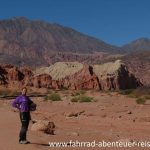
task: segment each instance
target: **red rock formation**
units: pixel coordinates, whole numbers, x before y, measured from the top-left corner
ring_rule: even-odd
[[[41,75],[34,76],[33,86],[37,88],[43,88],[41,87],[48,88],[52,88],[52,77],[50,75],[46,74],[39,74]]]
[[[85,89],[99,89],[99,84],[97,76],[93,73],[93,71],[92,67],[88,65],[84,65],[83,68],[84,69],[82,69],[76,73],[70,76],[68,76],[60,80],[61,86],[63,88],[78,90]]]
[[[6,73],[5,69],[1,66],[0,67],[0,85],[6,85],[7,83]]]
[[[30,68],[25,67],[21,67],[20,70],[23,74],[24,75],[24,79],[22,81],[22,85],[27,86],[33,86],[33,81],[34,75]]]
[[[117,61],[113,63],[107,63],[103,65],[96,65],[95,69],[94,70],[99,79],[99,82],[101,90],[113,90],[126,89],[137,88],[137,87],[142,85],[140,81],[131,73],[130,73],[125,65],[119,61]]]
[[[69,74],[73,72],[72,68],[71,68],[71,72],[69,72],[69,68],[66,72],[62,69],[59,73],[58,75],[58,71],[54,68],[56,75],[56,77],[54,73],[55,78],[49,74],[44,73],[44,71],[40,74],[34,74],[29,68],[23,67],[19,68],[11,65],[1,65],[0,68],[0,85],[16,86],[32,86],[37,88],[41,88],[62,89],[68,89],[79,90],[84,89],[88,90],[91,89],[110,90],[127,89],[131,88],[135,88],[142,85],[140,81],[131,73],[130,73],[127,68],[124,64],[120,64],[118,61],[114,63],[109,63],[105,65],[98,65],[96,68],[88,65],[82,64],[83,65],[77,64],[81,67],[78,71],[71,74]],[[67,63],[68,66],[76,69],[75,64],[71,65]],[[61,78],[55,79],[60,75]],[[59,64],[61,68],[61,66],[63,65]],[[114,67],[113,69],[110,67]],[[66,75],[64,77],[65,72]],[[63,75],[60,74],[64,73]]]

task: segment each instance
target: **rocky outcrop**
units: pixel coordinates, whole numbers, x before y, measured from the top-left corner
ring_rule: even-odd
[[[33,81],[33,83],[34,87],[39,88],[43,88],[41,87],[48,88],[52,88],[52,77],[50,75],[46,74],[42,74],[34,76]]]
[[[64,87],[68,89],[79,90],[84,89],[88,90],[91,89],[99,89],[99,84],[97,76],[94,74],[93,69],[92,67],[88,65],[84,65],[82,69],[74,74],[69,76],[67,76],[59,81],[61,81],[62,88],[63,87]]]
[[[0,72],[1,80],[0,78],[1,82],[1,85],[6,85],[4,86],[12,85],[18,83],[22,81],[24,77],[23,73],[18,69],[19,68],[12,65],[4,65],[4,64],[0,66]]]
[[[136,77],[140,79],[140,81],[142,84],[148,86],[146,85],[150,85],[150,51],[146,51],[144,52],[135,52],[131,54],[129,54],[123,58],[123,60],[128,68],[129,71],[133,73]]]
[[[1,66],[0,67],[0,85],[6,85],[7,83],[6,73],[5,69]]]
[[[141,85],[142,85],[140,81],[131,73],[130,73],[125,65],[126,64],[121,63],[121,61],[117,60],[116,62],[106,63],[102,65],[95,65],[91,66],[86,64],[82,64],[77,62],[59,62],[49,67],[45,67],[38,69],[34,72],[32,72],[29,68],[23,67],[19,68],[11,65],[1,65],[0,68],[0,85],[11,86],[27,86],[39,88],[61,89],[81,90],[82,89],[88,90],[92,89],[107,90],[113,90],[126,89],[135,88]]]
[[[102,65],[95,65],[94,64],[93,69],[99,80],[101,90],[113,90],[124,89],[128,89],[135,88],[141,85],[142,85],[140,81],[131,73],[128,70],[124,63],[123,63],[119,60],[118,60],[113,63],[113,62],[106,63]]]
[[[52,76],[52,79],[57,81],[58,88],[62,89],[62,88],[78,90],[76,89],[99,89],[99,84],[97,76],[93,73],[93,70],[91,66],[83,64],[76,62],[60,62],[48,67],[42,68],[38,70],[35,71],[35,74],[40,74],[40,72],[48,73],[48,74]]]

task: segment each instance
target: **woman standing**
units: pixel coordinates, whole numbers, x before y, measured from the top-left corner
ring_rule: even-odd
[[[19,135],[19,143],[22,144],[27,144],[31,142],[27,141],[26,137],[29,124],[30,120],[31,120],[30,111],[32,111],[36,110],[36,104],[34,104],[32,100],[27,96],[27,89],[25,86],[22,90],[21,95],[16,98],[13,102],[12,105],[13,107],[18,109],[20,113],[21,127],[21,129]]]

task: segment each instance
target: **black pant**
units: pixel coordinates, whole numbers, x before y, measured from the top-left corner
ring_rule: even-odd
[[[21,124],[22,124],[21,129],[19,135],[19,141],[26,140],[26,136],[29,124],[30,119],[31,121],[30,112],[20,112],[20,116]]]

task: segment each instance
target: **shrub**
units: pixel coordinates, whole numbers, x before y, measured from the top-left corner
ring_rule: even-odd
[[[135,89],[135,93],[139,96],[148,95],[150,96],[150,86],[140,86],[142,87],[137,87],[139,88]]]
[[[118,92],[123,95],[127,95],[132,94],[134,90],[132,89],[125,89],[127,90],[122,90]]]
[[[147,100],[150,100],[150,95],[146,95],[143,97]]]
[[[93,98],[91,97],[89,97],[85,95],[81,95],[77,96],[71,99],[72,102],[92,102],[93,100]]]
[[[75,96],[82,95],[86,93],[86,91],[85,90],[81,90],[77,92],[73,95]]]
[[[71,102],[78,102],[78,97],[73,97],[71,100]]]
[[[93,98],[91,97],[86,96],[84,95],[80,95],[79,98],[79,102],[92,102]]]
[[[3,89],[1,90],[0,91],[0,97],[3,97],[1,98],[6,97],[12,97],[17,96],[21,94],[21,92],[17,90]]]
[[[45,96],[44,97],[44,101],[45,101],[49,100],[49,96],[47,95]]]
[[[87,92],[84,90],[80,90],[79,94],[80,93],[81,94],[85,94]]]
[[[60,101],[61,99],[60,95],[57,93],[53,93],[49,95],[45,95],[44,97],[44,101],[50,100],[53,101]]]
[[[61,99],[60,95],[57,93],[52,93],[49,97],[50,100],[55,101],[60,101]]]
[[[79,97],[79,101],[80,103],[85,102],[92,102],[93,98],[91,97],[86,96],[84,95],[80,95]]]
[[[147,99],[141,98],[139,98],[136,100],[137,104],[145,104],[146,100]]]

